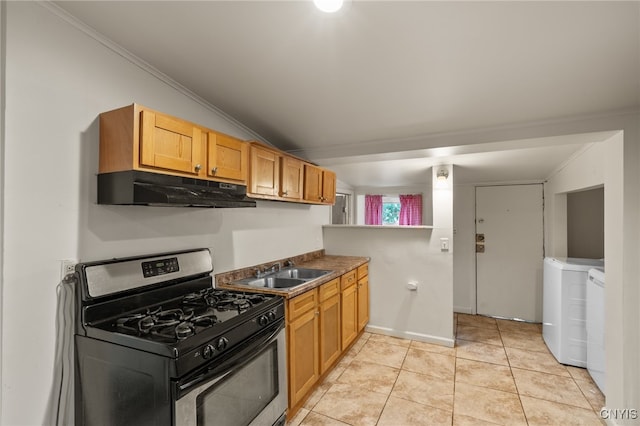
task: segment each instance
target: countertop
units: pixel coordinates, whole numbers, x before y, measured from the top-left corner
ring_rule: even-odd
[[[334,272],[322,277],[312,280],[292,289],[278,289],[240,285],[235,285],[231,282],[250,276],[258,265],[242,269],[219,274],[215,275],[216,287],[219,288],[249,292],[275,294],[285,297],[287,299],[292,298],[313,289],[342,275],[370,261],[369,257],[326,255],[321,251],[319,256],[306,256],[304,261],[294,263],[295,267],[330,270]]]

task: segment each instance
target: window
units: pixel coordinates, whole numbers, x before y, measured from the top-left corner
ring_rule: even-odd
[[[399,225],[400,206],[400,202],[399,197],[390,197],[387,196],[383,197],[382,212],[382,225]]]

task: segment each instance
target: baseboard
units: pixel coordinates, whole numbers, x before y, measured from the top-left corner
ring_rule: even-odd
[[[389,336],[435,344],[448,347],[454,347],[456,341],[452,338],[445,338],[443,337],[405,331],[394,330],[389,328],[366,325],[365,331],[377,334],[380,334]]]

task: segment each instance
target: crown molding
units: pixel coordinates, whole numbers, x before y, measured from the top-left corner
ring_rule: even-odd
[[[217,115],[237,127],[251,135],[253,139],[263,142],[269,145],[273,145],[258,133],[218,108],[178,82],[111,40],[69,13],[61,7],[49,0],[35,2],[41,6],[112,51],[136,66]]]

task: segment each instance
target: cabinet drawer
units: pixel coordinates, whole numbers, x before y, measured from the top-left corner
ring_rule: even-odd
[[[357,268],[357,274],[358,280],[359,280],[367,276],[368,276],[368,263],[365,263]]]
[[[317,303],[318,295],[317,289],[315,289],[304,293],[301,295],[288,300],[288,312],[289,316],[288,321],[292,321],[309,311],[316,308]]]
[[[341,290],[343,290],[355,284],[357,280],[357,270],[355,269],[353,270],[348,272],[341,277]]]
[[[341,279],[337,278],[333,280],[320,286],[319,291],[319,298],[320,302],[324,301],[329,298],[335,295],[340,293],[340,280]]]

